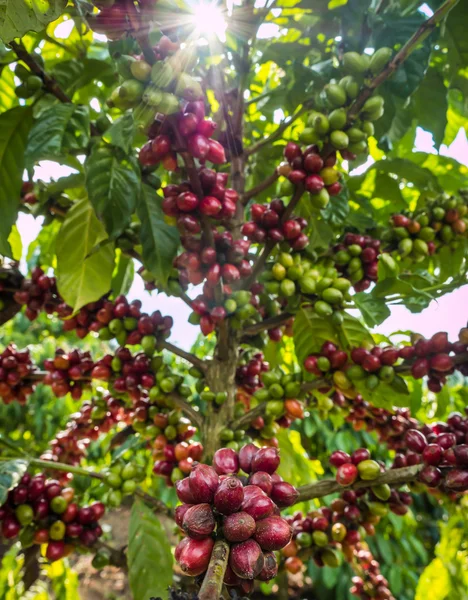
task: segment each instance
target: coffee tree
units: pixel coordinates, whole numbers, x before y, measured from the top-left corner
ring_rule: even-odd
[[[0,320],[3,329],[0,362],[1,431],[0,496],[3,566],[12,597],[28,598],[56,561],[71,562],[81,553],[91,553],[96,570],[111,564],[127,573],[135,600],[159,596],[205,600],[248,596],[391,599],[464,597],[467,556],[462,543],[464,494],[468,489],[468,422],[464,379],[468,374],[468,328],[452,339],[442,330],[428,339],[411,331],[390,339],[374,331],[390,314],[390,305],[403,305],[415,313],[466,282],[468,209],[467,168],[437,151],[468,127],[466,4],[457,0],[288,2],[184,3],[114,0],[32,3],[8,0],[0,16],[0,254]],[[197,327],[200,337],[190,353],[171,342],[173,321],[184,302],[191,309],[186,327]],[[121,506],[132,506],[127,545],[117,546],[105,518]],[[35,168],[45,159],[68,168],[70,174],[41,181]],[[42,224],[37,237],[24,253],[20,237],[27,214]],[[435,150],[427,154],[415,146],[419,129],[431,133]],[[174,298],[174,314],[165,316],[158,308],[159,293]],[[129,297],[134,277],[143,279],[145,299]],[[436,520],[448,517],[439,547]],[[50,589],[61,598],[70,578]]]

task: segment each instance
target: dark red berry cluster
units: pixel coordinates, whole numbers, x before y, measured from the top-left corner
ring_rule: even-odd
[[[22,204],[35,205],[38,201],[37,195],[34,191],[34,183],[30,181],[26,181],[22,183],[20,195],[20,201]]]
[[[375,559],[367,546],[360,543],[355,546],[352,564],[355,571],[359,574],[352,578],[352,586],[349,592],[362,600],[369,600],[373,598],[376,600],[395,600],[394,596],[389,588],[388,580],[381,574],[379,562]]]
[[[213,467],[200,463],[194,467],[189,476],[176,484],[178,497],[184,504],[176,508],[176,522],[187,535],[176,548],[175,556],[184,573],[194,576],[200,575],[207,569],[214,543],[213,533],[222,534],[231,546],[228,567],[225,577],[225,585],[234,586],[246,593],[252,590],[254,578],[266,582],[277,574],[278,567],[274,552],[286,546],[291,538],[291,529],[286,520],[279,516],[279,508],[289,506],[297,502],[298,492],[294,487],[283,481],[275,472],[280,462],[278,451],[273,448],[259,448],[249,443],[237,453],[229,448],[218,450],[213,457]],[[240,468],[247,476],[238,476]]]
[[[40,267],[35,267],[31,274],[31,280],[23,279],[20,289],[14,294],[14,298],[17,303],[26,306],[25,313],[28,319],[32,320],[36,319],[40,311],[45,311],[48,315],[56,311],[59,301],[55,277],[48,277]]]
[[[62,397],[70,393],[72,398],[76,400],[81,398],[84,386],[89,385],[91,373],[94,367],[94,361],[92,360],[90,352],[83,352],[79,350],[74,350],[68,353],[63,350],[56,350],[54,359],[46,359],[44,362],[44,367],[47,372],[43,379],[43,383],[50,386],[53,392],[56,397]]]
[[[71,553],[76,546],[92,546],[102,534],[102,529],[98,522],[105,512],[105,508],[102,503],[96,502],[89,506],[80,507],[74,500],[74,490],[70,488],[64,488],[57,480],[47,480],[43,474],[33,476],[25,474],[18,485],[9,491],[6,502],[0,507],[0,520],[2,524],[2,533],[5,538],[10,540],[19,536],[24,528],[34,529],[33,541],[37,544],[47,544],[46,557],[51,561],[57,560]]]
[[[19,351],[14,344],[10,344],[0,355],[0,396],[5,404],[8,404],[15,400],[21,404],[25,403],[29,395],[33,393],[34,387],[28,377],[34,372],[35,368],[31,360],[29,350]]]
[[[308,146],[303,151],[299,145],[293,142],[288,142],[284,150],[284,156],[289,165],[284,165],[280,168],[283,175],[287,176],[290,182],[294,185],[298,185],[302,184],[311,195],[311,199],[314,207],[319,208],[325,208],[329,201],[330,196],[334,196],[340,193],[342,186],[339,180],[339,172],[334,168],[336,164],[336,152],[331,152],[327,157],[323,158],[317,145]]]
[[[182,150],[179,141],[183,142],[188,153],[193,157],[203,163],[208,161],[218,165],[226,162],[224,147],[218,141],[211,139],[217,128],[217,124],[210,119],[205,119],[205,107],[203,101],[193,101],[186,104],[185,109],[177,114],[177,122],[176,126],[180,137],[176,140],[168,122],[164,122],[156,128],[157,134],[142,147],[139,157],[140,163],[145,166],[154,166],[161,162],[166,169],[171,171],[176,169],[177,165],[176,154]],[[152,131],[150,127],[149,134],[152,138]]]
[[[280,242],[287,241],[294,251],[300,251],[305,249],[309,243],[309,238],[303,231],[307,226],[307,221],[301,217],[293,217],[284,219],[284,215],[286,208],[282,200],[278,199],[274,199],[268,204],[253,204],[251,207],[251,215],[252,221],[246,222],[242,227],[242,233],[250,240],[257,243],[264,243],[267,239],[276,242]]]
[[[90,24],[93,30],[104,35],[111,40],[118,40],[131,31],[138,31],[140,28],[140,11],[143,16],[148,9],[154,8],[155,0],[138,0],[139,3],[130,5],[123,0],[108,0],[107,1],[96,0],[95,4],[100,10],[98,15],[90,18]]]
[[[103,398],[94,398],[90,401],[84,401],[78,413],[72,414],[70,420],[67,424],[66,429],[58,433],[55,438],[49,443],[50,450],[43,454],[40,458],[50,461],[56,461],[73,465],[78,465],[85,454],[87,447],[91,441],[98,439],[100,434],[109,432],[111,428],[119,422],[130,423],[129,410],[125,407],[124,402],[109,395]]]
[[[265,362],[263,353],[257,351],[249,360],[248,353],[244,351],[240,355],[239,365],[236,370],[236,384],[242,387],[249,393],[253,394],[258,389],[264,386],[260,378],[261,373],[269,371],[269,364],[266,360]]]
[[[333,247],[333,258],[336,267],[342,275],[351,281],[356,292],[362,292],[369,288],[371,282],[377,280],[378,272],[378,258],[380,254],[381,242],[369,236],[347,233],[344,237],[342,242]]]

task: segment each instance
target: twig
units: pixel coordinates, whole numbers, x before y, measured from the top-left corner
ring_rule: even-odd
[[[135,490],[135,495],[139,497],[146,503],[154,508],[159,512],[161,512],[169,516],[172,516],[172,512],[170,508],[166,504],[160,500],[143,491],[140,487]]]
[[[189,404],[186,401],[183,397],[176,394],[171,394],[170,398],[178,408],[179,408],[187,415],[194,425],[200,429],[203,424],[203,419],[202,415],[198,412]]]
[[[270,187],[274,183],[276,182],[279,177],[279,172],[275,168],[275,171],[263,181],[256,186],[245,192],[242,197],[242,202],[244,205],[252,198],[263,191]]]
[[[254,154],[260,150],[263,146],[270,144],[281,136],[283,132],[297,120],[301,116],[309,109],[308,103],[304,103],[298,110],[280,124],[274,132],[267,137],[246,148],[244,152],[245,156],[250,156]]]
[[[72,103],[71,98],[64,92],[55,79],[48,75],[35,59],[26,49],[22,43],[12,41],[8,44],[18,57],[21,60],[29,67],[31,71],[41,78],[44,84],[45,89],[63,103]],[[91,133],[96,136],[100,134],[96,127],[91,122]]]
[[[223,540],[218,540],[215,544],[212,553],[209,565],[198,596],[198,600],[219,600],[222,591],[223,581],[228,562],[230,548],[228,543]]]
[[[104,475],[98,472],[90,471],[84,468],[59,462],[49,461],[41,459],[29,458],[24,459],[28,460],[29,464],[33,466],[39,467],[45,470],[56,470],[70,473],[81,476],[88,476],[100,480],[104,479]]]
[[[446,2],[435,11],[431,18],[425,21],[393,58],[383,70],[382,72],[371,80],[360,93],[348,111],[348,122],[352,122],[359,114],[367,99],[371,97],[376,88],[392,75],[416,48],[432,31],[437,25],[449,12],[453,8],[458,4],[459,0],[446,0]]]
[[[263,415],[268,405],[268,402],[264,402],[259,404],[254,408],[235,420],[230,423],[229,428],[233,430],[243,429],[250,425],[253,420],[259,416]]]
[[[287,322],[294,314],[286,312],[264,320],[258,323],[251,325],[243,330],[242,334],[246,336],[251,336],[255,335],[260,332],[265,330],[269,330],[277,327]]]
[[[205,372],[206,370],[206,366],[205,361],[202,360],[190,353],[185,351],[182,349],[167,341],[163,341],[158,344],[158,346],[165,349],[182,358],[190,363],[199,369],[200,371]]]
[[[410,482],[415,480],[419,472],[423,469],[424,465],[413,465],[415,466],[406,467],[399,469],[390,469],[375,479],[371,481],[358,480],[352,485],[345,488],[339,484],[334,480],[323,480],[316,483],[309,484],[298,488],[299,494],[297,503],[321,497],[348,489],[359,489],[372,487],[376,485],[386,484],[391,485],[399,485]]]

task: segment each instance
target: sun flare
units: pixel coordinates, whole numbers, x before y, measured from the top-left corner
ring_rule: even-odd
[[[210,38],[217,37],[222,41],[225,37],[225,33],[227,26],[223,12],[218,4],[211,2],[201,2],[194,6],[193,9],[192,20],[197,32],[200,37]]]

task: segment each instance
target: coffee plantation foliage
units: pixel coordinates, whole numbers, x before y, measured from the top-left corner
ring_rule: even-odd
[[[467,501],[468,479],[468,330],[463,305],[453,317],[460,329],[457,337],[438,330],[427,340],[416,331],[398,331],[389,338],[378,332],[394,305],[403,305],[415,314],[465,284],[468,267],[468,168],[440,150],[457,140],[465,150],[468,127],[468,5],[458,0],[282,0],[226,3],[113,0],[28,3],[6,0],[0,12],[0,503],[1,546],[0,599],[88,598],[90,580],[108,597],[216,600],[220,598],[352,598],[384,600],[468,599]],[[179,331],[198,331],[192,350],[175,343],[174,319]],[[33,218],[40,231],[27,247],[24,237]],[[168,295],[174,302],[171,316],[160,309]],[[181,324],[180,308],[185,303],[189,321]],[[111,587],[117,581],[129,582],[124,591]],[[433,144],[420,145],[421,133]]]

